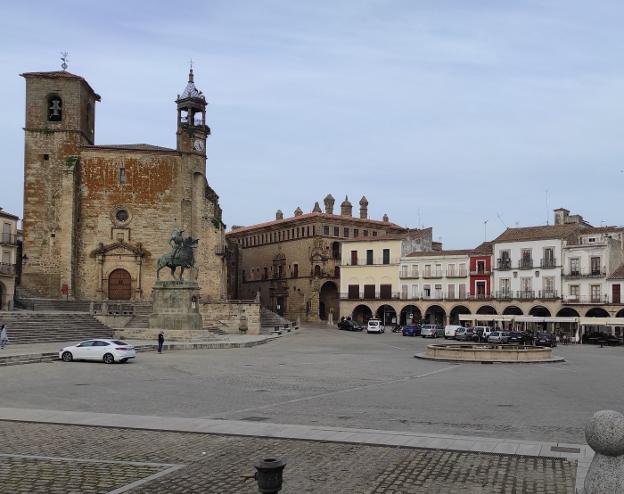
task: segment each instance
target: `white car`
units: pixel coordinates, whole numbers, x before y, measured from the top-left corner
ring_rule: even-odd
[[[457,330],[461,329],[464,327],[460,325],[446,325],[444,331],[444,338],[447,339],[451,338],[451,339],[455,338]]]
[[[125,362],[129,359],[136,358],[136,352],[134,347],[121,340],[97,339],[82,341],[76,345],[63,348],[59,352],[59,359],[68,362],[75,360],[89,360],[102,361],[108,364],[116,362]]]
[[[383,333],[384,331],[384,326],[382,325],[380,320],[372,319],[368,321],[367,326],[367,333]]]

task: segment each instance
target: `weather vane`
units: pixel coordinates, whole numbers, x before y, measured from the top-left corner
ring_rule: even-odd
[[[66,70],[68,66],[67,62],[69,61],[68,54],[67,50],[63,52],[61,52],[61,58],[62,62],[61,66],[64,72]]]

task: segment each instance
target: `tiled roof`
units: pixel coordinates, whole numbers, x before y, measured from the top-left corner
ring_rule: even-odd
[[[47,78],[56,79],[74,79],[82,81],[89,87],[96,97],[97,101],[100,101],[100,97],[83,77],[76,75],[66,71],[50,71],[46,72],[32,72],[22,73],[21,76],[26,78],[31,77]]]
[[[364,219],[354,217],[315,212],[309,212],[301,215],[282,219],[283,220],[274,220],[239,228],[226,233],[226,236],[236,236],[242,233],[246,233],[259,230],[276,225],[289,225],[313,218],[317,218],[322,220],[335,221],[341,220],[362,225],[363,226],[367,225],[383,228],[396,230],[407,231],[404,227],[390,222],[385,222],[380,220]]]
[[[607,278],[609,279],[624,279],[624,264],[622,264]]]
[[[467,249],[461,250],[452,250],[430,251],[418,251],[410,253],[405,257],[419,257],[442,256],[467,255],[468,255],[474,251]]]
[[[624,227],[622,226],[605,226],[603,227],[594,227],[583,230],[582,234],[604,233],[619,232],[624,231]]]
[[[177,150],[170,148],[152,145],[148,144],[141,143],[139,144],[126,144],[104,145],[84,145],[83,148],[88,150],[91,149],[104,149],[121,150],[144,151],[171,152],[178,152]]]
[[[16,219],[14,220],[19,220],[19,217],[13,214],[9,213],[5,211],[0,208],[0,216],[7,218]]]
[[[387,234],[387,235],[371,237],[373,236],[360,236],[352,238],[344,239],[340,240],[343,242],[361,242],[363,241],[368,242],[375,241],[402,240],[406,238],[406,234]]]
[[[492,254],[493,252],[493,243],[488,241],[486,241],[481,244],[474,249],[471,253],[471,254],[478,255],[485,255]]]
[[[492,242],[496,243],[504,242],[525,241],[556,239],[566,239],[580,232],[586,231],[588,227],[581,224],[571,223],[572,224],[554,225],[545,225],[528,227],[514,228],[508,228]]]

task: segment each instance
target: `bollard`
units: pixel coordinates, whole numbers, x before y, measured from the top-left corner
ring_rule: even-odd
[[[253,466],[257,469],[255,476],[258,486],[259,492],[265,494],[276,494],[282,489],[283,471],[286,465],[286,462],[275,458],[267,458],[258,462]]]
[[[624,494],[624,415],[616,411],[610,410],[603,410],[594,414],[585,427],[585,436],[588,444],[595,451],[595,455],[591,463],[584,482],[585,494]]]

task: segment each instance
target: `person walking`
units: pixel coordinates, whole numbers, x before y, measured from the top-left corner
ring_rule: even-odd
[[[165,339],[164,338],[164,333],[161,331],[158,335],[158,353],[162,353],[162,351],[164,344]]]
[[[0,325],[0,349],[2,349],[9,343],[9,339],[7,333],[7,329],[5,324]]]

